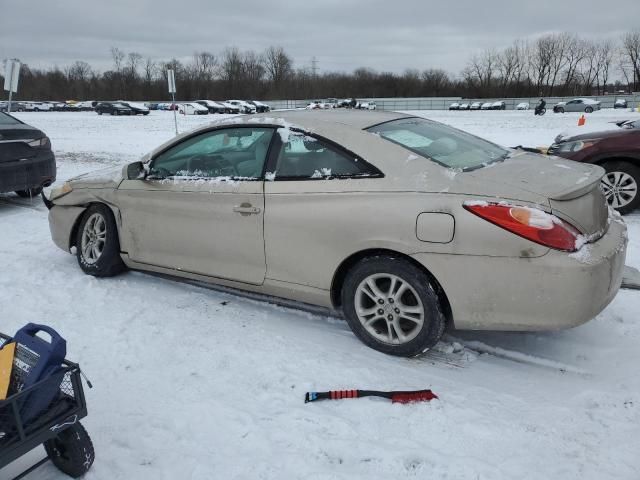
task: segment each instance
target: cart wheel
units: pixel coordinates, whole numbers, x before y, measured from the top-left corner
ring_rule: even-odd
[[[55,466],[64,473],[74,478],[78,478],[82,476],[89,470],[93,463],[94,459],[94,449],[90,437],[84,428],[80,423],[76,423],[60,433],[54,438],[45,442],[44,447],[47,454]]]

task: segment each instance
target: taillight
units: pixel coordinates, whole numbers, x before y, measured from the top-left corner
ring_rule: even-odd
[[[573,226],[553,215],[547,213],[537,208],[480,202],[465,202],[464,208],[476,215],[508,231],[539,244],[558,250],[573,252],[577,250],[579,246],[578,240],[581,236],[579,231]]]

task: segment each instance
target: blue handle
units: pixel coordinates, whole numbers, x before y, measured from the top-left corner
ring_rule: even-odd
[[[52,328],[46,325],[31,323],[29,323],[19,330],[21,332],[35,338],[38,332],[42,331],[50,335],[51,339],[51,344],[54,344],[63,340],[61,336]],[[38,338],[38,340],[44,341],[44,339]]]

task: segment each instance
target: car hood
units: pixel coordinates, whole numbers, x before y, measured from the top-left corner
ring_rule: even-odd
[[[457,176],[449,192],[483,195],[482,200],[489,200],[485,197],[494,197],[501,200],[511,200],[528,202],[539,205],[571,223],[587,235],[594,235],[605,230],[608,214],[606,201],[599,185],[601,179],[605,172],[603,168],[595,165],[580,163],[556,157],[551,157],[525,152],[517,151],[504,161],[494,163],[486,167]]]
[[[624,129],[613,125],[609,130],[603,130],[600,128],[596,128],[590,131],[586,131],[582,130],[579,134],[571,131],[567,131],[560,134],[554,139],[556,143],[577,141],[582,140],[593,140],[598,139],[598,140],[620,136],[634,133],[634,129]]]
[[[97,170],[80,175],[70,179],[68,181],[74,189],[89,188],[117,188],[124,178],[124,170],[127,166],[118,165]]]

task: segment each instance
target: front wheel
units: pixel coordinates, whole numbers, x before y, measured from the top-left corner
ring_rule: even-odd
[[[585,113],[591,113],[593,112],[593,108],[591,107],[586,107],[585,109]]]
[[[601,186],[610,205],[622,214],[627,214],[640,206],[640,196],[638,190],[640,183],[640,167],[624,161],[613,161],[603,165],[607,173],[602,179]]]
[[[565,112],[564,108],[560,107],[556,109],[557,113],[565,113]]]
[[[120,247],[116,223],[112,211],[106,206],[99,203],[88,208],[82,218],[78,230],[76,244],[78,262],[82,270],[87,274],[99,277],[113,276],[123,271],[125,267],[120,255]]]
[[[59,470],[73,478],[78,478],[84,475],[91,467],[94,461],[95,455],[93,444],[88,434],[84,428],[80,423],[76,423],[63,431],[52,439],[45,442],[44,445],[45,451],[52,462]]]
[[[364,259],[349,271],[346,277],[342,292],[342,303],[347,321],[354,334],[369,347],[387,354],[408,357],[419,355],[434,346],[442,335],[445,325],[445,319],[436,294],[426,273],[404,259],[388,256],[376,256]]]

